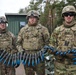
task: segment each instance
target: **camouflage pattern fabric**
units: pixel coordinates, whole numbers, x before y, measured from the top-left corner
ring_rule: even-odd
[[[45,63],[43,62],[39,63],[38,65],[34,66],[27,66],[26,64],[25,69],[26,75],[35,75],[35,71],[37,75],[45,75]]]
[[[0,75],[5,75],[5,69],[4,65],[0,62]]]
[[[27,53],[33,53],[38,51],[42,49],[41,48],[45,47],[43,46],[47,44],[48,46],[49,42],[49,37],[50,39],[49,34],[49,33],[47,29],[48,28],[46,28],[40,24],[39,24],[35,26],[31,26],[27,25],[20,30],[17,40],[17,48],[20,52],[24,49],[25,50],[29,52]],[[40,75],[45,75],[45,70],[44,66],[45,68],[44,62],[37,65],[38,66],[33,67],[29,66],[31,67],[25,66],[25,69],[26,75],[35,75],[34,72],[35,74],[35,70],[37,74]]]
[[[0,64],[0,75],[15,75],[15,69],[11,67],[5,67],[5,65],[1,63]]]
[[[7,30],[6,30],[2,32],[0,32],[0,49],[6,50],[7,52],[12,53],[16,52],[18,50],[15,51],[14,47],[15,49],[15,37],[12,33]],[[5,65],[1,63],[0,64],[0,68],[1,66],[0,71],[1,69],[0,74],[1,73],[0,75],[5,75],[5,74],[8,75],[13,75],[11,74],[16,75],[12,73],[16,73],[12,71],[14,71],[14,68],[10,67],[8,67]],[[3,66],[2,67],[2,65],[3,65]]]
[[[50,44],[56,48],[56,49],[64,51],[68,51],[67,50],[75,48],[76,50],[76,23],[74,20],[69,26],[71,27],[68,27],[64,22],[63,25],[60,26],[55,29],[51,36]],[[54,57],[56,58],[55,65],[55,75],[75,75],[76,73],[76,68],[73,64],[72,66],[72,62],[71,59],[69,59],[65,57],[61,57],[57,55],[57,56]]]
[[[76,75],[76,65],[67,65],[62,63],[56,62],[55,63],[55,74],[53,75]]]
[[[37,26],[29,26],[27,25],[21,29],[17,39],[17,48],[20,52],[22,49],[31,50],[38,50],[42,48],[43,48],[43,46],[49,43],[49,33],[47,29],[48,28],[44,28],[46,27],[40,25],[39,23]],[[21,49],[21,47],[22,47],[22,48]]]

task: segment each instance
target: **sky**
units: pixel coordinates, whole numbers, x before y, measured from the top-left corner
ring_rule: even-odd
[[[5,13],[18,13],[21,8],[23,8],[23,9],[28,6],[31,0],[0,0],[0,16],[5,16]]]

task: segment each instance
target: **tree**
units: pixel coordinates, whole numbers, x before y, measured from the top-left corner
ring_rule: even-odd
[[[25,12],[27,13],[29,10],[35,10],[39,11],[41,15],[40,18],[40,23],[48,28],[48,29],[50,33],[51,34],[55,27],[56,27],[62,24],[63,19],[61,15],[63,7],[69,4],[74,5],[76,8],[76,1],[74,0],[31,0],[29,5],[26,9],[26,6],[25,9],[21,9],[20,12],[20,13]]]

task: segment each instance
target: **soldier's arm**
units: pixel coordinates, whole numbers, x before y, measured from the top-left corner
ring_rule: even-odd
[[[50,34],[47,28],[44,27],[42,31],[43,32],[42,36],[43,34],[43,39],[45,43],[45,45],[49,45],[50,41]]]
[[[8,49],[9,47],[11,51],[11,53],[13,53],[17,52],[16,45],[16,39],[15,35],[11,32],[9,30],[9,34],[12,36],[9,38],[12,38],[12,46],[10,48],[8,45]]]
[[[12,44],[15,49],[16,49],[16,38],[14,34],[12,36]]]
[[[22,29],[24,28],[22,28],[19,33],[16,41],[16,47],[19,52],[23,51],[22,44],[22,40],[23,30]]]
[[[57,38],[58,38],[59,29],[57,27],[52,33],[50,39],[50,44],[49,45],[55,49],[57,48],[58,44]],[[53,50],[48,50],[48,53],[50,53],[54,54],[55,53],[51,51]]]
[[[19,52],[18,51],[16,47],[16,37],[14,36],[13,35],[12,40],[13,50],[14,48],[13,53]]]
[[[58,45],[58,40],[59,28],[56,28],[52,33],[50,39],[50,45],[56,48]]]

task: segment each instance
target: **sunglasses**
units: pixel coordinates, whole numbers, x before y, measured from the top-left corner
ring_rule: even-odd
[[[66,17],[70,16],[71,18],[71,16],[75,16],[75,13],[73,12],[69,12],[65,13],[62,15]]]
[[[0,24],[5,24],[5,22],[0,22]]]

